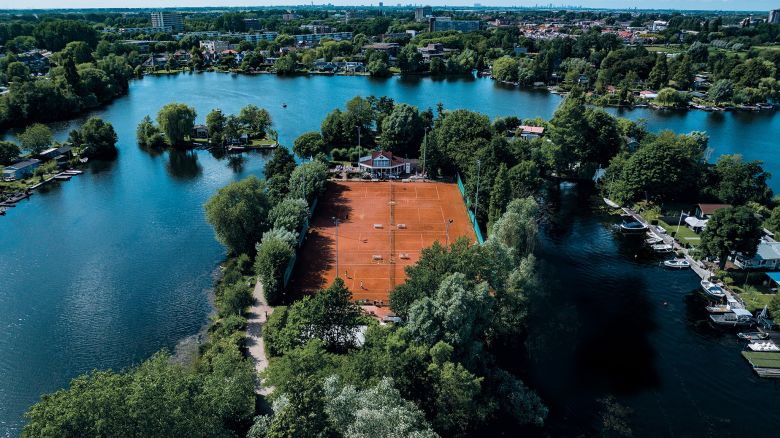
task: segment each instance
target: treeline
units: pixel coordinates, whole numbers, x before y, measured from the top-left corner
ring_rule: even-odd
[[[293,429],[305,436],[465,436],[478,431],[496,433],[544,423],[547,411],[538,396],[508,369],[515,371],[517,354],[523,354],[520,341],[524,337],[528,297],[538,289],[531,252],[535,242],[539,209],[532,197],[511,201],[505,214],[495,223],[493,236],[481,247],[463,239],[446,248],[437,243],[423,251],[419,263],[407,269],[408,280],[391,293],[391,308],[404,319],[404,324],[381,326],[363,316],[339,278],[328,288],[273,313],[264,331],[265,341],[272,358],[263,383],[273,388],[273,415],[257,416],[248,437],[283,436]],[[358,341],[358,332],[364,333],[364,341]]]
[[[99,35],[90,23],[74,20],[43,20],[31,26],[4,24],[4,33],[10,37],[5,44],[6,56],[0,58],[0,82],[8,85],[9,91],[0,97],[0,126],[22,126],[28,122],[64,119],[106,103],[127,92],[129,79],[133,76],[133,67],[141,63],[136,53],[133,60],[124,53],[115,53],[107,42],[99,40]],[[35,77],[27,64],[19,60],[20,53],[34,49],[42,49],[54,52],[45,62],[50,68]]]

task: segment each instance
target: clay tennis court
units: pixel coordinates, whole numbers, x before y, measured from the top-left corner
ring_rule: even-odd
[[[301,249],[288,287],[290,291],[308,293],[328,286],[336,277],[336,254],[338,245],[338,270],[355,299],[381,300],[387,304],[390,290],[405,280],[404,268],[417,262],[421,249],[431,246],[437,240],[444,245],[446,240],[446,221],[452,219],[449,229],[450,244],[463,235],[473,242],[477,240],[466,209],[456,184],[425,182],[390,182],[330,181],[316,208],[308,236]],[[339,218],[338,241],[336,243],[336,227],[333,218]]]

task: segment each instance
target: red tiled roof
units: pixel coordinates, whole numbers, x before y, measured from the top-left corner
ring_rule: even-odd
[[[519,127],[523,133],[539,134],[540,135],[544,133],[545,128],[543,127],[530,126],[524,125],[522,125]]]
[[[710,215],[720,209],[733,207],[729,204],[698,204],[698,207],[701,211],[703,215]]]

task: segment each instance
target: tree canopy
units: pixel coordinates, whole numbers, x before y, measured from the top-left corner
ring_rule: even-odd
[[[265,183],[254,176],[250,176],[241,181],[232,183],[222,188],[207,201],[205,208],[207,221],[214,227],[217,238],[227,249],[235,254],[248,253],[254,252],[255,244],[259,242],[262,235],[269,227],[267,216],[271,205],[265,190]]]

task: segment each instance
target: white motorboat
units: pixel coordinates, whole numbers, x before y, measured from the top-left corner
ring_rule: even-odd
[[[700,284],[703,291],[706,295],[713,298],[722,299],[726,295],[723,289],[718,285],[706,280],[701,280]]]
[[[661,243],[650,245],[654,252],[663,253],[669,253],[673,251],[673,246],[669,244]]]
[[[715,305],[709,305],[705,307],[708,313],[718,314],[731,312],[731,307],[727,304],[719,304]]]
[[[664,266],[669,268],[676,269],[686,269],[690,267],[690,263],[685,259],[670,259],[672,260],[668,260],[664,261]]]

